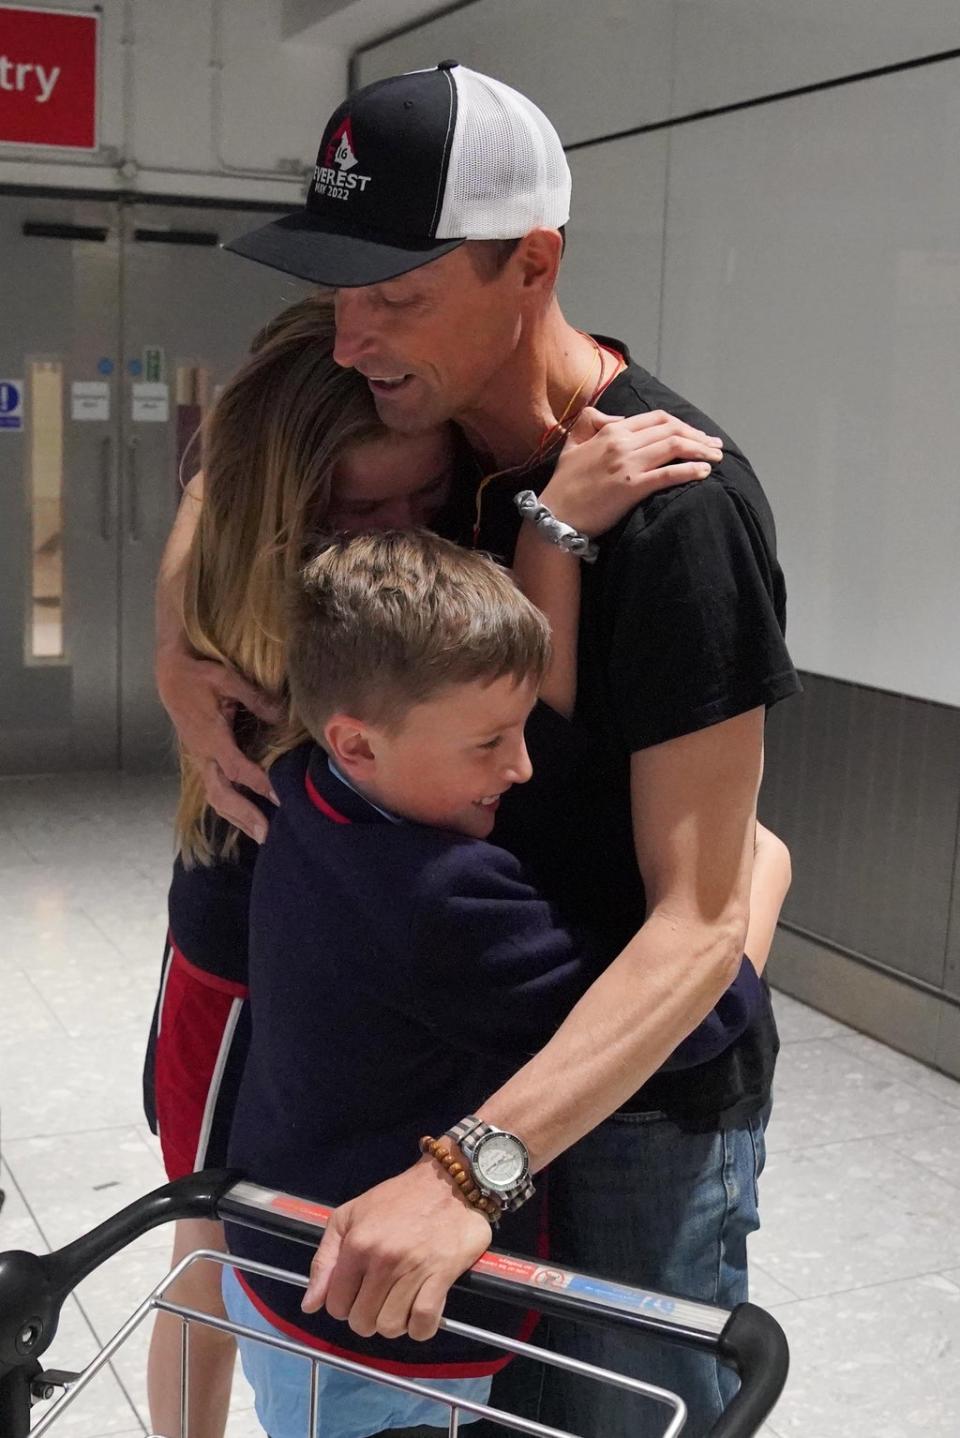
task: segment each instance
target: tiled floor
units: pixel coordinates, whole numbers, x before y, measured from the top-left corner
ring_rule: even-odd
[[[779,994],[776,1000],[783,1044],[762,1194],[763,1229],[752,1242],[753,1299],[776,1313],[790,1340],[793,1365],[787,1391],[764,1432],[768,1438],[955,1438],[960,1431],[960,1085]],[[0,1249],[56,1247],[163,1180],[155,1143],[144,1126],[140,1106],[140,1063],[156,984],[163,932],[172,789],[163,779],[80,777],[0,781],[0,1096],[5,1207],[0,1215]],[[165,1271],[168,1236],[156,1231],[87,1280],[67,1307],[50,1359],[62,1367],[82,1366]],[[56,1431],[77,1438],[146,1432],[143,1369],[147,1335],[141,1331],[64,1417]],[[258,1435],[249,1391],[238,1378],[229,1438]]]

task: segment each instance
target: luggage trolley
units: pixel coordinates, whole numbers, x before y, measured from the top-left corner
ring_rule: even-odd
[[[208,1171],[162,1186],[56,1252],[38,1256],[18,1250],[0,1254],[0,1435],[5,1438],[40,1438],[140,1324],[157,1309],[178,1315],[182,1320],[181,1419],[183,1438],[188,1435],[189,1325],[206,1325],[303,1356],[310,1361],[312,1426],[305,1438],[316,1432],[317,1376],[320,1363],[356,1373],[371,1381],[423,1394],[449,1409],[449,1433],[455,1438],[460,1416],[470,1411],[513,1431],[545,1438],[571,1438],[562,1430],[497,1409],[422,1388],[415,1380],[388,1374],[284,1338],[269,1336],[170,1302],[164,1295],[189,1264],[207,1259],[306,1286],[304,1277],[208,1250],[189,1255],[162,1280],[81,1374],[44,1371],[39,1360],[55,1337],[63,1302],[84,1277],[140,1235],[165,1222],[191,1217],[231,1219],[315,1247],[332,1210],[322,1205],[269,1190],[222,1171]],[[788,1370],[788,1348],[781,1327],[763,1309],[744,1303],[731,1311],[659,1294],[489,1250],[456,1286],[548,1314],[646,1333],[710,1353],[739,1373],[741,1388],[711,1431],[711,1438],[748,1438],[756,1433],[780,1396]],[[668,1410],[663,1438],[678,1438],[687,1413],[680,1396],[618,1373],[555,1354],[533,1345],[444,1318],[449,1331],[656,1399]],[[65,1391],[31,1429],[31,1402],[51,1398],[59,1387]]]

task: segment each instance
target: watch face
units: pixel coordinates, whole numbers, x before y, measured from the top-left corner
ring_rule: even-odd
[[[512,1134],[496,1133],[481,1139],[474,1156],[474,1165],[483,1184],[491,1189],[505,1192],[515,1186],[525,1174],[527,1164],[525,1151],[522,1144]]]

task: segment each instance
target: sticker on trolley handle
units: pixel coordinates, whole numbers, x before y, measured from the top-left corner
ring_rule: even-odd
[[[676,1300],[663,1295],[580,1274],[571,1274],[565,1290],[579,1297],[596,1301],[613,1308],[638,1312],[672,1314],[676,1309]]]
[[[676,1311],[676,1301],[664,1295],[573,1272],[560,1268],[495,1252],[487,1252],[474,1266],[474,1271],[511,1280],[531,1287],[564,1292],[615,1309],[636,1312],[671,1314]]]
[[[329,1221],[333,1209],[325,1205],[284,1194],[275,1194],[270,1201],[270,1207],[276,1210],[325,1227]]]
[[[557,1290],[562,1290],[569,1287],[572,1275],[565,1270],[546,1267],[539,1267],[533,1276],[533,1282],[535,1286]]]
[[[632,1312],[671,1315],[677,1311],[677,1301],[665,1295],[575,1272],[533,1260],[491,1250],[485,1253],[472,1267],[474,1272],[504,1279],[532,1288],[560,1291],[609,1309]],[[266,1206],[319,1226],[326,1226],[334,1210],[329,1206],[274,1191],[261,1191]]]

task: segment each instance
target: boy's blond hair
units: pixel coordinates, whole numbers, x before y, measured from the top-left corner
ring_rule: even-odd
[[[304,567],[291,601],[288,634],[288,674],[293,704],[303,724],[319,743],[328,719],[338,711],[395,732],[411,708],[434,697],[447,686],[510,676],[542,682],[550,657],[550,631],[546,619],[517,588],[508,573],[487,557],[461,548],[425,530],[347,535],[332,540]]]

